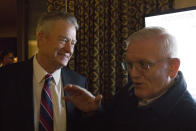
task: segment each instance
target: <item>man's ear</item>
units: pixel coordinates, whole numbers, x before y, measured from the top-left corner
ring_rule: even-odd
[[[43,41],[45,36],[44,37],[44,33],[43,32],[39,32],[37,38],[38,44],[38,48],[40,46],[39,43],[43,43],[39,41]]]
[[[180,59],[176,58],[171,58],[169,61],[169,75],[171,78],[175,78],[177,75],[180,65]]]
[[[43,32],[39,32],[38,35],[38,41],[42,40],[44,37],[44,33]]]

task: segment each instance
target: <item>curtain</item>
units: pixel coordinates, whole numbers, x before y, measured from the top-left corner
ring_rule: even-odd
[[[125,41],[130,34],[144,27],[144,16],[152,13],[165,11],[173,9],[174,0],[48,0],[48,11],[59,10],[64,10],[76,16],[79,24],[80,28],[77,33],[77,40],[78,42],[76,46],[74,55],[69,64],[70,68],[84,75],[88,79],[89,89],[94,95],[102,94],[105,101],[109,101],[116,92],[126,84],[128,75],[126,71],[122,68],[121,64],[124,60],[126,53],[126,45]]]

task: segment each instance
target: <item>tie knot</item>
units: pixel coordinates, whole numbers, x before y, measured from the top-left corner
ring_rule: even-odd
[[[45,80],[51,80],[52,79],[52,75],[50,74],[46,74],[45,76]]]

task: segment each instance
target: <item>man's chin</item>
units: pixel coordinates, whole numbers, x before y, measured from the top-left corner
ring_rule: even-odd
[[[144,99],[148,96],[147,95],[146,93],[141,91],[142,90],[134,90],[134,92],[135,96],[139,98],[140,99]]]
[[[68,65],[68,63],[62,63],[61,66],[63,67]]]
[[[60,59],[56,62],[60,63],[58,64],[62,66],[67,66],[69,61],[69,59]]]
[[[68,65],[68,62],[57,61],[59,62],[56,63],[59,63],[55,66],[58,66],[60,68]]]
[[[61,62],[61,65],[63,66],[67,66],[69,61],[65,61]]]

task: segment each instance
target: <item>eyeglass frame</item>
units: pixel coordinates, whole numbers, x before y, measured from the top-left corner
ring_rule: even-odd
[[[171,60],[172,58],[165,58],[153,63],[145,60],[141,60],[137,62],[133,62],[133,63],[131,63],[131,62],[127,63],[127,62],[123,62],[121,63],[122,67],[124,70],[130,70],[131,69],[132,71],[133,67],[135,66],[136,69],[137,69],[137,71],[142,72],[142,73],[148,72],[152,67],[161,62],[165,61],[165,60]],[[135,63],[134,65],[133,63]],[[137,64],[136,66],[135,64]],[[132,65],[131,65],[132,64]]]

